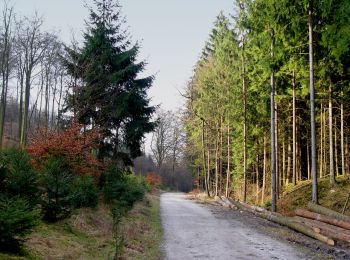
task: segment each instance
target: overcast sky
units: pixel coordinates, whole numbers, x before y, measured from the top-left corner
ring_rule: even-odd
[[[132,40],[141,42],[140,59],[146,59],[148,63],[146,75],[157,75],[153,86],[149,92],[153,104],[160,104],[165,110],[176,109],[182,106],[184,101],[178,92],[183,90],[192,73],[193,68],[213,26],[213,22],[221,10],[226,14],[232,13],[233,5],[233,0],[120,0],[123,14],[126,18]],[[88,18],[88,12],[84,6],[84,1],[91,4],[92,0],[9,0],[15,8],[15,12],[19,15],[32,16],[36,11],[45,19],[45,29],[58,31],[63,41],[70,42],[72,32],[77,39],[81,39],[81,35],[84,28],[84,20]]]

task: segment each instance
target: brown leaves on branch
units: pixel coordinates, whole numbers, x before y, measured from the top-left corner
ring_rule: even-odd
[[[146,177],[146,179],[147,183],[153,187],[159,187],[162,183],[161,177],[157,174],[154,172],[149,172]]]
[[[87,130],[83,131],[84,127],[83,125],[73,121],[67,129],[63,130],[56,130],[44,128],[38,130],[29,141],[29,145],[27,149],[33,158],[34,167],[40,168],[43,161],[51,157],[63,157],[76,174],[83,175],[91,175],[98,176],[101,165],[93,153],[98,147],[99,133],[97,129]]]

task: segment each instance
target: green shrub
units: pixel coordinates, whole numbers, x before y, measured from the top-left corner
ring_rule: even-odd
[[[119,208],[124,207],[131,208],[136,201],[141,200],[144,196],[147,187],[146,183],[136,176],[132,174],[128,173],[116,168],[109,168],[107,172],[106,177],[104,189],[104,197],[107,203],[114,203],[118,202]]]
[[[74,176],[71,171],[69,167],[63,158],[56,158],[52,157],[43,163],[42,178],[42,186],[44,190],[44,195],[42,201],[42,207],[44,215],[44,219],[48,221],[56,221],[63,218],[68,217],[71,213],[74,206],[74,185],[73,187]]]
[[[0,192],[7,194],[9,196],[18,196],[26,199],[31,207],[37,204],[40,197],[40,192],[38,186],[38,174],[32,167],[31,163],[31,159],[27,152],[23,150],[17,149],[11,149],[0,152]]]
[[[17,249],[20,245],[25,235],[29,234],[33,228],[39,223],[39,214],[35,211],[33,211],[27,201],[21,198],[8,198],[4,196],[0,196],[0,250],[6,250]]]
[[[95,183],[94,179],[90,176],[80,176],[75,178],[74,187],[74,192],[73,201],[74,205],[76,208],[87,207],[95,208],[97,206],[98,202],[98,190]]]

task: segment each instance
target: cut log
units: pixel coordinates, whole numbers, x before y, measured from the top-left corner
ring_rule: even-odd
[[[314,232],[319,233],[321,233],[321,229],[315,224],[312,222],[317,220],[313,220],[297,216],[296,216],[292,218],[292,221],[298,222],[304,224],[308,226],[314,230]]]
[[[335,244],[334,240],[330,238],[315,231],[320,231],[317,229],[313,230],[313,228],[306,225],[298,222],[289,217],[285,217],[278,213],[268,211],[259,207],[254,206],[244,203],[235,201],[230,198],[227,198],[230,202],[237,206],[238,209],[248,211],[260,217],[287,227],[305,235],[318,240],[332,246]]]
[[[309,202],[308,205],[308,209],[313,212],[328,216],[339,220],[346,221],[350,223],[350,217],[348,216],[332,210],[316,204]]]
[[[231,209],[237,209],[237,206],[233,203],[226,197],[222,196],[223,197],[220,197],[222,201],[223,201],[227,204],[228,204]]]
[[[224,201],[219,197],[216,197],[215,200],[215,202],[222,206],[226,208],[230,208],[230,205]]]
[[[345,221],[336,219],[331,217],[327,216],[317,213],[306,210],[300,209],[296,209],[298,210],[295,210],[296,215],[311,219],[317,220],[322,222],[330,224],[336,226],[346,229],[350,230],[350,222]]]
[[[307,225],[312,227],[315,231],[315,229],[319,229],[319,233],[337,240],[341,240],[343,241],[350,242],[350,231],[342,228],[331,225],[315,220],[313,220],[301,217],[294,217],[296,220]]]
[[[280,216],[274,215],[276,214],[271,214],[271,212],[265,212],[263,213],[256,213],[257,215],[261,217],[279,224],[282,225],[286,226],[296,231],[313,238],[332,246],[335,244],[334,240],[326,236],[316,232],[310,227],[306,225],[292,220],[292,218]]]

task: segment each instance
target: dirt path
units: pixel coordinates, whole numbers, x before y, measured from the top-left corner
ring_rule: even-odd
[[[222,209],[216,210],[211,206],[196,203],[196,202],[186,199],[186,195],[179,193],[166,193],[161,196],[161,207],[162,221],[165,232],[165,239],[164,248],[167,259],[218,259],[222,260],[229,259],[281,259],[285,260],[289,259],[293,260],[298,259],[319,259],[323,256],[317,255],[306,249],[291,242],[281,240],[256,229],[252,223],[246,223],[247,215],[238,213],[232,216],[227,217]]]

